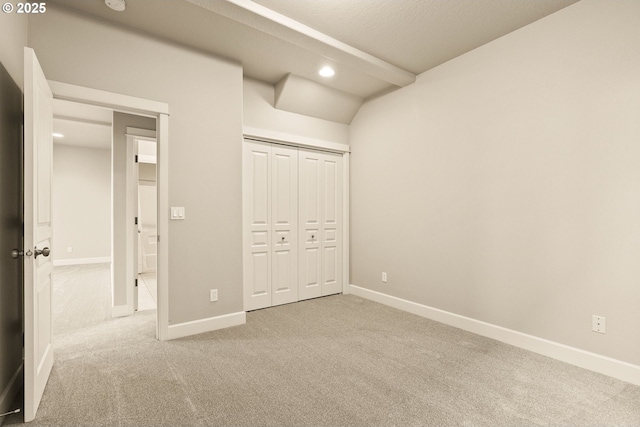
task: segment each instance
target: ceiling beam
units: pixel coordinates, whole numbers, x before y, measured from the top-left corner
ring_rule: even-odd
[[[299,47],[351,68],[357,69],[369,75],[397,86],[403,87],[415,82],[416,75],[342,42],[290,18],[249,0],[185,0],[193,4],[277,38],[293,44]]]

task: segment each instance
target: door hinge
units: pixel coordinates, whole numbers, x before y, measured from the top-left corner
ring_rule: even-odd
[[[138,217],[135,217],[135,225],[138,225]]]
[[[137,153],[135,156],[135,163],[138,163],[139,162]]]
[[[135,287],[138,287],[138,279],[135,279]]]

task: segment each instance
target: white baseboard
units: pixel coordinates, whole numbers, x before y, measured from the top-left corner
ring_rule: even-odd
[[[134,314],[133,306],[131,305],[124,304],[124,305],[111,306],[111,314],[113,318],[130,316]]]
[[[53,260],[53,266],[58,266],[81,265],[88,264],[107,263],[111,263],[111,257],[95,257],[91,258],[83,258],[73,259]]]
[[[640,386],[640,366],[604,356],[559,343],[523,333],[449,312],[353,285],[350,285],[351,294],[367,299],[404,311],[468,331],[571,364]]]
[[[229,327],[241,325],[246,323],[246,313],[243,311],[199,320],[181,323],[173,325],[169,325],[168,330],[168,339],[174,339],[199,334]]]
[[[23,384],[23,365],[22,362],[0,395],[0,413],[4,413],[18,408],[12,408],[11,406],[16,396]]]

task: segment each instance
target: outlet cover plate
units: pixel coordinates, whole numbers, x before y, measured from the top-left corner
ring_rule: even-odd
[[[605,317],[594,315],[592,317],[592,331],[604,334],[605,332]]]

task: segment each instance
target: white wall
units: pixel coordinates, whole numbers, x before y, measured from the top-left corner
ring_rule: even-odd
[[[0,60],[11,76],[22,90],[24,77],[23,75],[24,61],[23,49],[27,42],[28,26],[28,22],[27,15],[16,14],[15,12],[10,14],[0,13]]]
[[[90,258],[111,258],[111,154],[109,149],[82,147],[59,144],[54,144],[53,159],[53,215],[54,227],[53,241],[56,249],[52,253],[54,262],[69,259],[80,260]],[[68,246],[72,248],[72,252],[67,251]]]
[[[421,75],[415,84],[365,104],[351,125],[351,283],[419,303],[636,364],[640,364],[640,162],[640,3],[636,0],[584,0]],[[606,316],[607,332],[603,335],[591,331],[591,315]],[[389,283],[380,283],[381,271],[388,272]]]
[[[285,111],[274,108],[274,89],[272,85],[244,77],[243,84],[243,115],[244,125],[255,128],[281,132],[293,135],[345,144],[349,144],[349,126],[344,124],[334,122]]]
[[[169,321],[170,325],[242,311],[241,145],[242,141],[242,69],[240,65],[190,50],[178,45],[164,42],[57,8],[54,4],[48,3],[47,13],[29,18],[29,45],[34,48],[45,73],[49,79],[168,103],[170,109],[169,128],[169,204],[186,207],[186,221],[172,221],[169,225],[169,238]],[[210,288],[219,289],[219,301],[211,304],[208,297]]]

